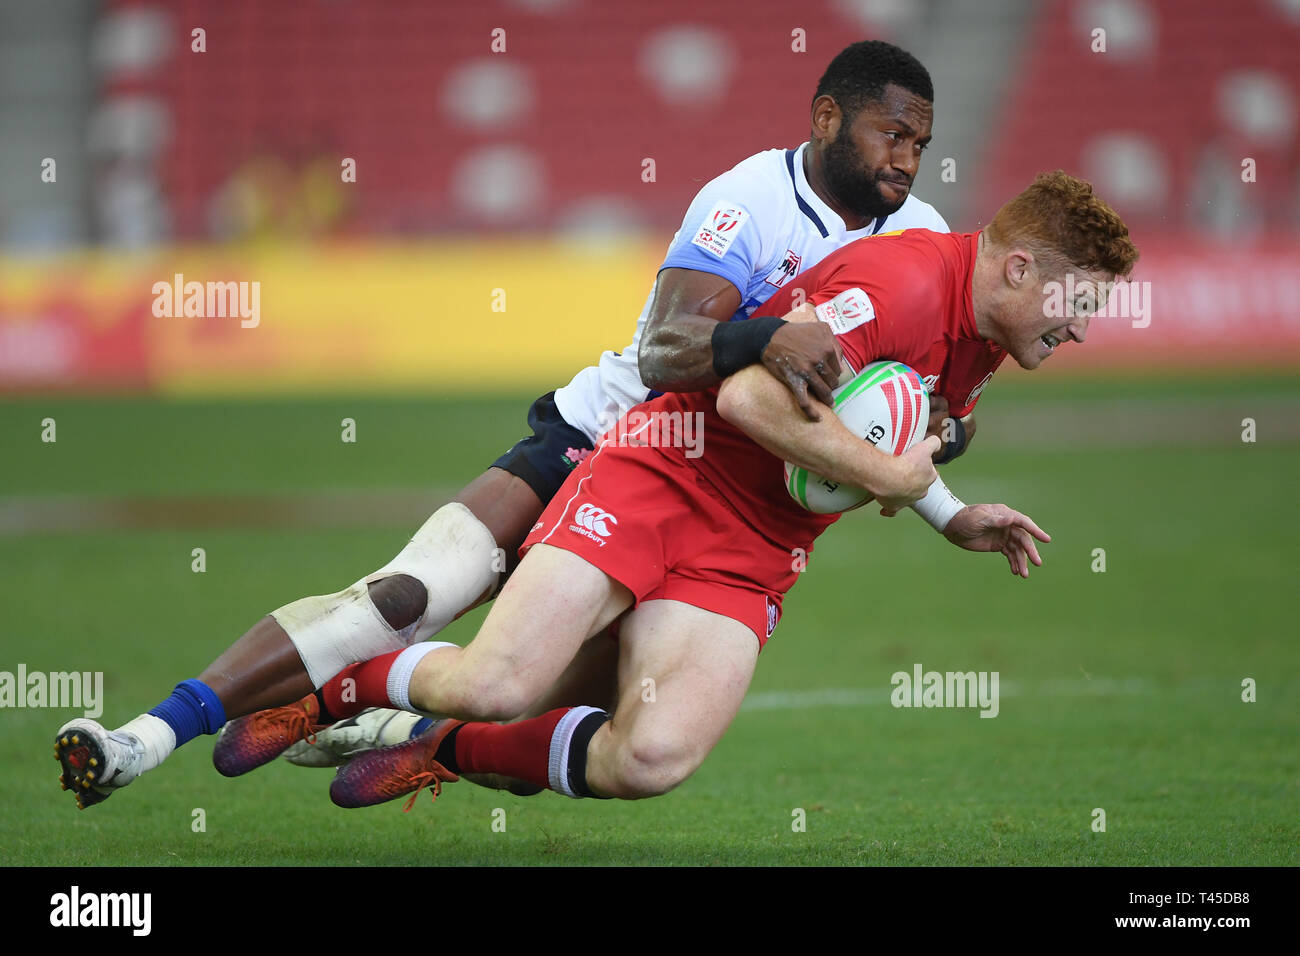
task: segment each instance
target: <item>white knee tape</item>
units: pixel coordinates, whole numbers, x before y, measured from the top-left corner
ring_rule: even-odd
[[[305,598],[273,611],[272,615],[293,642],[314,686],[318,688],[349,664],[407,646],[405,641],[383,618],[371,601],[365,583],[357,583],[335,594]]]
[[[408,645],[427,640],[496,586],[498,577],[497,545],[491,533],[464,504],[453,502],[436,511],[417,532],[406,547],[387,565],[363,580],[367,584],[395,574],[406,574],[422,582],[428,593],[427,607],[422,617],[402,631]]]
[[[337,594],[301,599],[271,613],[293,642],[315,686],[320,687],[344,667],[428,639],[495,586],[498,578],[496,544],[490,532],[462,503],[450,503],[434,513],[390,563]],[[406,574],[423,583],[429,597],[424,613],[414,622],[398,631],[388,624],[369,598],[368,584],[396,574]]]

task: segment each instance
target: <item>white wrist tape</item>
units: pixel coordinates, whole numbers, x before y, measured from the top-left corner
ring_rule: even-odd
[[[936,478],[924,496],[910,506],[915,511],[937,530],[942,533],[952,518],[962,509],[967,506],[951,492],[940,478]]]

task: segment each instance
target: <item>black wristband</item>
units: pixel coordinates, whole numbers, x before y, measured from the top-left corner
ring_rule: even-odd
[[[787,323],[776,316],[764,316],[747,320],[719,322],[713,330],[711,341],[713,356],[713,369],[720,378],[725,378],[745,367],[760,361],[762,353],[777,329]]]
[[[934,460],[934,465],[940,465],[945,464],[960,456],[965,450],[967,439],[967,433],[965,425],[961,418],[951,418],[955,425],[955,439],[944,444],[940,457]]]

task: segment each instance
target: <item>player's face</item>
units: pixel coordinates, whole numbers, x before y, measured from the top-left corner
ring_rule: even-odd
[[[836,137],[825,147],[824,165],[827,184],[841,205],[866,220],[893,214],[903,205],[919,167],[921,154],[930,141],[934,110],[930,102],[893,84],[884,87],[881,99],[865,103],[847,124],[841,121]]]
[[[1092,316],[1103,307],[1114,277],[1100,273],[1087,273],[1076,270],[1068,283],[1065,272],[1049,275],[1039,282],[1024,282],[1012,295],[1002,322],[1005,341],[998,343],[1025,369],[1036,369],[1065,342],[1084,342]],[[1058,293],[1067,288],[1073,296],[1069,302],[1063,302]]]

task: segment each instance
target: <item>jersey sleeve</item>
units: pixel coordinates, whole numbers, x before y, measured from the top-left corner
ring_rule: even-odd
[[[754,214],[763,208],[762,189],[752,176],[743,175],[733,170],[708,183],[693,200],[660,268],[683,268],[717,275],[730,281],[744,298],[753,277],[763,264],[761,227]]]

